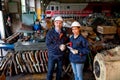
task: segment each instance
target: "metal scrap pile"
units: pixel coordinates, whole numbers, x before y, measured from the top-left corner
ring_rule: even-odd
[[[89,41],[91,45],[89,46],[93,49],[90,49],[95,51],[96,54],[98,51],[109,49],[114,47],[120,44],[119,40],[118,40],[120,37],[117,35],[120,35],[117,30],[118,28],[119,27],[115,24],[117,24],[115,20],[115,19],[108,18],[103,14],[97,13],[95,13],[88,16],[89,17],[84,18],[82,24],[88,27],[90,27],[94,30],[90,30],[92,31],[87,33],[89,34],[88,37],[88,41]]]
[[[43,73],[47,72],[48,69],[47,66],[48,61],[47,50],[32,50],[27,51],[24,51],[20,52],[22,51],[14,52],[8,52],[8,54],[4,57],[0,63],[0,73],[3,74],[11,76],[14,75],[24,73]],[[66,68],[64,65],[63,70],[66,71],[71,71],[71,68],[69,64]]]
[[[39,50],[37,51],[32,51],[16,52],[8,52],[8,54],[4,57],[0,63],[0,72],[6,74],[6,75],[10,75],[11,76],[15,74],[26,73],[37,73],[46,72],[47,70],[47,63],[48,61],[47,52],[46,50],[42,51],[43,50]]]
[[[0,72],[1,74],[10,75],[10,76],[22,73],[43,73],[47,72],[47,70],[48,56],[47,52],[48,54],[46,46],[44,42],[39,43],[27,42],[18,42],[14,44],[14,49],[15,47],[14,51],[12,51],[8,52],[6,56],[4,57],[3,58],[0,63]],[[70,65],[65,66],[63,68],[64,72],[70,71],[71,73],[71,69]]]

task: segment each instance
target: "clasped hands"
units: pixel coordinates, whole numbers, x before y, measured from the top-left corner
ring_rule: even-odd
[[[74,49],[71,47],[67,46],[70,51],[74,54],[78,54],[78,50]],[[66,49],[66,45],[62,44],[59,46],[59,48],[62,52],[63,51]]]
[[[66,45],[62,44],[59,46],[59,48],[62,52],[63,51],[66,49]]]

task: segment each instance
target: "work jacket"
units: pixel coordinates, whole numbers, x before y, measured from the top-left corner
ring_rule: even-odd
[[[60,34],[55,31],[55,28],[54,28],[50,30],[49,30],[46,36],[46,44],[48,51],[48,57],[52,56],[54,58],[58,58],[63,56],[64,55],[64,51],[61,51],[59,48],[60,45],[62,44],[66,44],[68,39],[66,36],[64,31],[62,30]]]
[[[84,63],[86,59],[86,57],[90,50],[89,51],[88,42],[86,38],[85,38],[81,35],[80,35],[76,38],[75,39],[73,35],[70,39],[71,44],[72,43],[71,47],[74,49],[78,50],[78,54],[73,54],[70,50],[69,58],[71,62],[76,63]]]

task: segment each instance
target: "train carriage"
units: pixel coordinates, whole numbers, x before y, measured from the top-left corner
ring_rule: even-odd
[[[53,18],[57,16],[57,15],[61,15],[61,16],[66,18],[73,17],[73,18],[76,17],[85,17],[89,15],[89,14],[96,13],[102,13],[106,15],[107,16],[112,16],[113,11],[119,11],[114,7],[119,6],[119,3],[104,2],[98,2],[100,3],[96,2],[92,2],[86,3],[88,2],[84,3],[68,3],[70,4],[66,3],[60,3],[55,1],[51,1],[53,2],[50,2],[46,8],[45,15],[46,13],[46,17],[53,17]]]

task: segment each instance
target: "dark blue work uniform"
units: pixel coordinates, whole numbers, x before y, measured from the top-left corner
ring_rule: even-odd
[[[57,67],[56,80],[60,80],[62,72],[62,63],[64,52],[65,51],[61,51],[59,48],[59,47],[61,44],[65,44],[67,42],[67,38],[64,32],[65,31],[61,31],[60,35],[59,33],[56,33],[58,32],[54,29],[56,28],[54,28],[49,31],[48,32],[46,36],[46,43],[48,50],[48,69],[47,80],[52,80],[53,72],[54,72],[55,64],[57,64]]]
[[[70,41],[72,45],[71,47],[76,50],[78,50],[78,54],[74,54],[70,51],[69,57],[72,67],[75,79],[76,80],[83,80],[83,72],[84,64],[86,60],[86,57],[89,52],[88,42],[86,38],[85,38],[81,35],[80,35],[76,38],[75,39],[73,35],[70,39]]]
[[[70,53],[69,58],[71,62],[76,63],[84,63],[86,60],[87,55],[90,51],[89,46],[89,44],[86,38],[85,38],[81,35],[80,35],[76,38],[75,39],[73,35],[70,39],[71,44],[72,42],[72,46],[70,46],[74,49],[78,50],[78,54],[76,54],[76,55],[71,52]]]

